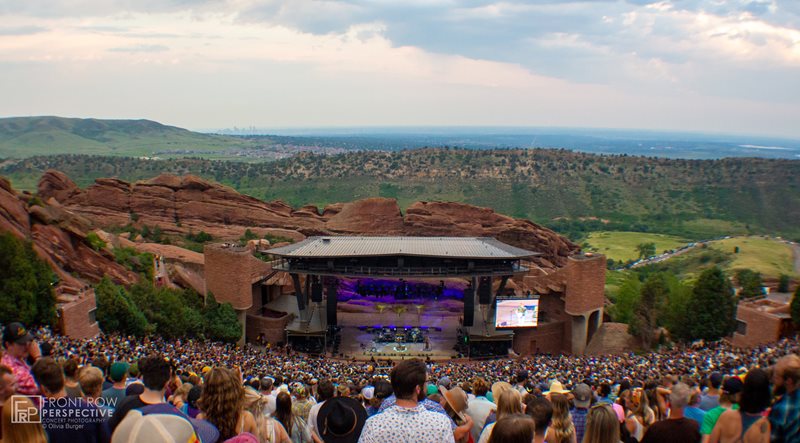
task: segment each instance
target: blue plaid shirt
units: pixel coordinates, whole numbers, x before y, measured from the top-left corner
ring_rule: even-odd
[[[577,439],[578,442],[582,442],[585,431],[586,420],[588,413],[588,409],[580,408],[573,408],[570,412],[574,426]]]
[[[781,400],[772,407],[769,417],[772,431],[770,440],[774,443],[788,443],[800,441],[800,389],[796,389],[791,393],[785,394]]]

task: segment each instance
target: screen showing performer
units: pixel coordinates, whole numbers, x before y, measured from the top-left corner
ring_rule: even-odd
[[[495,328],[512,328],[535,327],[538,325],[539,299],[498,299],[496,306],[496,313]]]

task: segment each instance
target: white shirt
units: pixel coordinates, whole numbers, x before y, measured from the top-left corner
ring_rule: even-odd
[[[378,414],[371,417],[367,420],[358,443],[455,443],[454,436],[451,428],[449,419],[443,414],[426,410],[424,406],[418,404],[415,408],[406,408],[395,405]]]
[[[470,416],[474,422],[471,432],[474,441],[478,442],[482,430],[488,417],[492,411],[496,411],[496,405],[483,396],[468,401],[468,407],[464,412]]]
[[[319,432],[317,428],[317,421],[318,413],[321,407],[325,402],[324,400],[323,402],[314,404],[311,408],[309,412],[309,416],[307,422],[307,426],[310,434],[320,437]]]

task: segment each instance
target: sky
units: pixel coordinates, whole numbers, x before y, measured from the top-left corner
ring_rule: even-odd
[[[800,0],[531,0],[527,1],[373,0],[0,0],[0,116],[47,115],[105,118],[145,118],[191,129],[371,126],[474,126],[597,127],[712,132],[800,138]]]

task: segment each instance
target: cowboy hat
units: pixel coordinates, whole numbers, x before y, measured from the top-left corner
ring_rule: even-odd
[[[565,389],[561,382],[557,381],[555,381],[550,384],[549,390],[543,393],[543,395],[548,395],[552,393],[562,394],[566,394],[570,392],[570,390]]]
[[[365,409],[358,400],[350,397],[341,396],[329,399],[324,402],[320,408],[317,417],[317,428],[320,436],[325,443],[356,443],[359,439],[367,418],[367,413]]]

